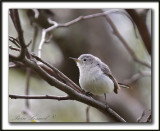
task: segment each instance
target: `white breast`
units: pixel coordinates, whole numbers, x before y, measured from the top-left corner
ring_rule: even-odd
[[[88,72],[87,67],[84,71],[84,67],[83,70],[80,70],[80,77],[79,81],[80,85],[85,91],[90,92],[96,95],[105,94],[103,93],[108,93],[114,90],[114,84],[112,80],[99,69],[99,67],[93,67],[95,68],[91,68]]]

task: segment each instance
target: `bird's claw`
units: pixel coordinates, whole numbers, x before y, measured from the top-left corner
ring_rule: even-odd
[[[88,96],[92,97],[94,95],[90,92],[86,92],[84,89],[83,92],[86,96]]]
[[[109,109],[109,107],[107,103],[105,103],[105,108],[108,109]]]

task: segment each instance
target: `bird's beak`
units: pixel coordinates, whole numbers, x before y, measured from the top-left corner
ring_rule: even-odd
[[[69,57],[69,59],[71,59],[75,61],[76,62],[80,62],[82,61],[76,58]]]

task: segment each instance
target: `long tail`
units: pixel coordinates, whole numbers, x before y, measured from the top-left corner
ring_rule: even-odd
[[[120,87],[125,88],[129,88],[131,87],[125,84],[119,83],[118,83]]]

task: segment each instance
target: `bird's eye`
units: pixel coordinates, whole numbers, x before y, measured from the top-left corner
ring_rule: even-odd
[[[86,61],[86,59],[83,60]]]

